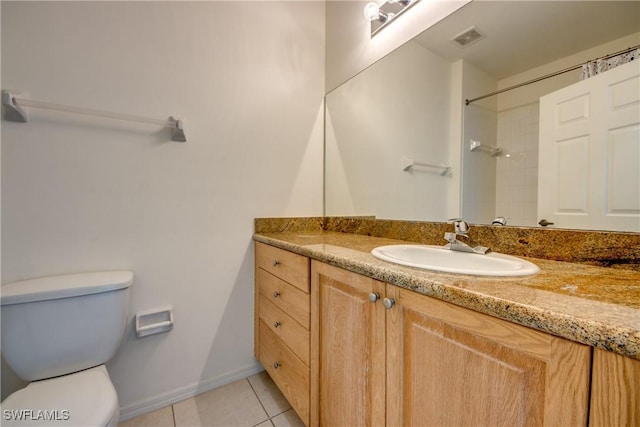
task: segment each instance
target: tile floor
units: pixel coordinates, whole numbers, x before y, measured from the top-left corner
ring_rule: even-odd
[[[236,427],[304,427],[303,423],[265,371],[242,380],[237,381],[191,398],[120,423],[118,427],[196,427],[213,426]]]

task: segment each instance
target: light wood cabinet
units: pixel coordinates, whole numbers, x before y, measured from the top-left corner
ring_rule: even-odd
[[[591,349],[587,346],[553,336],[396,287],[388,286],[386,296],[396,303],[387,313],[387,425],[445,426],[585,426],[587,422]]]
[[[466,426],[536,426],[540,425],[585,426],[587,422],[589,382],[590,352],[588,347],[424,296],[408,290],[389,285],[321,263],[312,261],[312,304],[311,425]]]
[[[370,294],[384,295],[384,284],[363,276],[313,261],[312,266],[312,324],[311,333],[312,341],[311,380],[311,425],[336,426],[383,426],[385,421],[385,315],[383,305],[371,303],[369,299]]]
[[[613,353],[598,349],[594,350],[592,380],[590,427],[616,427],[625,426],[629,427],[640,426],[640,360],[632,359]]]
[[[255,355],[307,426],[563,426],[640,426],[640,361],[573,342],[438,300],[267,245],[255,242]]]
[[[306,425],[309,425],[310,355],[310,297],[309,293],[310,263],[308,258],[264,244],[256,242],[255,249],[255,312],[254,353],[293,408]]]

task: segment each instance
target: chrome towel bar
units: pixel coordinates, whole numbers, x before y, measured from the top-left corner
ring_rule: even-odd
[[[177,119],[172,116],[165,120],[99,110],[51,103],[21,98],[14,93],[3,89],[2,94],[2,102],[5,107],[5,119],[18,122],[28,122],[28,112],[25,107],[41,109],[106,118],[110,119],[152,124],[164,126],[171,129],[171,141],[186,142],[186,138],[182,120]]]
[[[402,165],[403,171],[407,171],[411,170],[415,166],[419,166],[437,169],[440,169],[441,171],[440,175],[444,176],[452,171],[451,166],[442,164],[439,165],[421,162],[414,161],[413,159],[407,158],[406,157],[402,159]]]

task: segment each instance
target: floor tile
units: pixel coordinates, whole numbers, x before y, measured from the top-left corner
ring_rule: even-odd
[[[118,427],[174,427],[173,411],[171,406],[165,407],[125,421],[118,424]]]
[[[267,373],[265,370],[248,378],[250,383],[267,413],[269,417],[273,417],[286,411],[292,408],[291,406]]]
[[[173,405],[176,427],[232,426],[239,427],[245,426],[250,427],[258,425],[269,419],[247,380],[243,379],[199,395]]]
[[[306,427],[302,421],[293,409],[291,409],[271,419],[275,427]]]
[[[266,421],[262,423],[255,427],[274,427],[271,421],[269,420]]]

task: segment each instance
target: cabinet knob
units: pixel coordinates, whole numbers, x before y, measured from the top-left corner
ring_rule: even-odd
[[[368,298],[371,303],[375,303],[376,302],[380,299],[380,295],[378,293],[372,292],[368,295]]]
[[[383,304],[386,309],[391,309],[395,304],[395,299],[385,298],[384,297]]]
[[[282,365],[278,362],[274,362],[273,366],[275,370],[276,369],[277,369]]]
[[[273,297],[276,298],[277,298],[281,295],[279,291],[274,291],[273,293]]]
[[[281,324],[281,322],[277,321],[276,320],[273,324],[274,328],[278,328]]]
[[[554,225],[554,223],[549,221],[545,219],[541,219],[538,224],[543,227],[549,226],[550,225]]]
[[[280,265],[280,262],[278,260],[274,260],[273,262],[273,266],[276,267]]]

